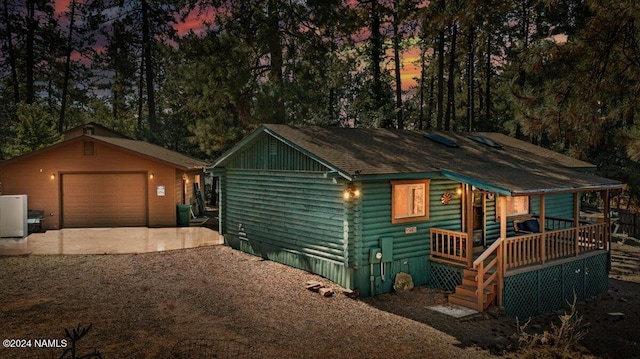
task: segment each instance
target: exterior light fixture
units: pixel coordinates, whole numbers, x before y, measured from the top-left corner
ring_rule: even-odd
[[[154,173],[152,173],[149,175],[149,179],[154,179]]]
[[[457,195],[461,195],[462,193],[462,189],[461,187],[457,187],[456,192]]]
[[[348,186],[343,193],[343,199],[346,200],[350,200],[358,198],[362,195],[361,194],[360,190],[356,188],[353,184],[349,184]]]
[[[50,179],[53,180],[55,179],[55,175],[53,172],[50,176]]]

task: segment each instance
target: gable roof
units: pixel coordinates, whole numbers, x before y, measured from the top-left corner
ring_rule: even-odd
[[[87,135],[83,137],[91,138],[103,143],[118,147],[152,159],[167,163],[181,169],[188,170],[202,169],[209,166],[207,162],[189,157],[180,153],[143,141],[133,140],[125,138],[109,137],[91,135]]]
[[[101,136],[106,137],[118,137],[122,138],[133,139],[131,137],[95,122],[89,122],[87,123],[70,128],[62,132],[62,134],[65,140],[69,140],[76,137],[80,136],[84,134],[92,134]],[[85,133],[85,129],[92,129],[91,133]],[[98,133],[94,132],[97,128]]]
[[[498,133],[468,133],[434,132],[439,135],[456,142],[459,147],[450,147],[426,138],[427,132],[403,130],[358,128],[354,129],[311,127],[296,127],[268,124],[261,127],[217,160],[213,166],[221,166],[239,149],[251,141],[259,134],[265,132],[315,159],[348,180],[360,179],[389,178],[410,174],[425,175],[434,173],[506,195],[520,195],[600,189],[622,187],[620,182],[596,176],[584,170],[595,170],[594,165]],[[502,148],[494,148],[468,138],[470,134],[481,136],[499,144]]]
[[[174,151],[143,141],[132,140],[127,138],[109,137],[90,135],[82,135],[65,141],[59,142],[53,145],[4,161],[0,162],[0,166],[10,163],[69,144],[75,142],[90,139],[97,142],[124,150],[157,161],[162,162],[179,169],[184,170],[194,170],[203,169],[209,166],[207,162],[189,157]]]

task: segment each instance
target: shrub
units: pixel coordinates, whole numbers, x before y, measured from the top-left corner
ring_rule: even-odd
[[[585,354],[579,350],[579,342],[586,336],[587,332],[586,328],[588,324],[584,322],[583,317],[576,312],[576,297],[574,293],[573,303],[570,306],[570,312],[559,315],[560,322],[558,326],[552,322],[550,331],[545,330],[543,333],[537,333],[531,334],[526,331],[531,319],[522,325],[517,321],[518,336],[519,348],[517,354],[517,358],[543,359],[541,358],[571,358],[580,357]]]

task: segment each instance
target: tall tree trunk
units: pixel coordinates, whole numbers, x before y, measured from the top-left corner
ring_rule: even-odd
[[[236,102],[235,106],[237,115],[237,119],[240,126],[244,129],[248,128],[250,124],[251,114],[251,102],[250,98],[251,94],[250,91],[244,90],[240,90],[236,95]]]
[[[438,65],[437,93],[436,123],[436,130],[443,130],[444,99],[444,66],[445,68],[444,59],[444,52],[445,34],[445,30],[439,30],[438,43],[437,45],[438,49],[438,57],[437,61]]]
[[[521,18],[522,22],[521,25],[522,39],[523,43],[522,54],[524,55],[528,47],[529,41],[529,33],[530,21],[529,17],[528,12],[529,1],[523,1],[521,11],[522,11]],[[520,87],[524,87],[526,83],[526,73],[523,64],[524,60],[524,56],[521,57],[520,63],[518,83]]]
[[[33,104],[35,94],[34,83],[34,69],[35,65],[34,58],[34,48],[36,23],[35,14],[35,0],[27,0],[26,4],[27,8],[27,20],[26,18],[27,26],[26,49],[26,91],[25,102],[28,104]]]
[[[152,53],[152,39],[150,33],[149,12],[147,0],[141,0],[142,26],[142,33],[143,53],[145,65],[145,75],[147,95],[148,120],[150,133],[155,143],[159,130],[158,126],[155,100],[154,77],[154,73]]]
[[[373,103],[375,108],[378,109],[383,106],[385,101],[382,80],[382,72],[380,66],[382,61],[383,47],[383,40],[381,32],[381,23],[379,5],[378,0],[371,0],[370,27],[371,36],[370,39],[370,61],[371,73],[373,84]],[[392,122],[386,115],[383,121],[380,125],[384,128],[388,128],[393,126]]]
[[[426,127],[427,130],[431,130],[431,124],[433,112],[434,104],[434,98],[435,78],[433,77],[430,78],[429,99],[428,112]]]
[[[277,0],[269,0],[268,4],[269,30],[268,43],[271,60],[270,69],[270,80],[274,85],[276,89],[276,103],[273,116],[273,122],[284,124],[286,120],[286,115],[283,94],[284,87],[283,74],[283,59],[281,39],[279,9]]]
[[[487,28],[487,37],[486,70],[485,101],[485,126],[489,126],[491,122],[491,77],[492,73],[491,54],[491,29],[490,24]]]
[[[455,75],[456,55],[457,29],[457,24],[454,22],[451,27],[451,44],[450,48],[449,69],[448,75],[447,98],[447,104],[445,116],[445,121],[444,128],[447,132],[451,130],[451,126],[452,118],[455,118]]]
[[[3,3],[4,7],[4,11],[6,34],[6,44],[7,52],[10,68],[12,83],[14,99],[14,103],[16,104],[20,102],[20,95],[18,78],[17,74],[16,57],[15,51],[13,45],[13,35],[11,23],[9,17],[8,4],[8,0],[4,0]]]
[[[69,32],[67,41],[66,56],[62,93],[61,106],[60,113],[57,125],[58,132],[62,132],[64,128],[65,118],[65,113],[67,102],[68,86],[70,75],[70,71],[71,55],[73,44],[73,35],[75,12],[76,0],[71,0],[71,5],[69,24]]]
[[[530,21],[528,13],[529,1],[524,1],[520,4],[522,4],[521,11],[522,11],[521,18],[522,23],[521,24],[522,39],[523,43],[522,54],[520,61],[518,83],[521,89],[524,89],[526,82],[526,73],[523,62],[525,62],[524,55],[528,47],[529,41],[529,33]],[[518,122],[516,122],[516,126],[515,133],[516,138],[520,138],[523,136],[522,131],[521,124]]]
[[[144,85],[145,57],[143,51],[140,61],[139,79],[138,96],[138,107],[137,130],[137,139],[144,139],[143,120],[144,98]]]
[[[420,76],[420,91],[419,96],[420,94],[419,105],[419,122],[418,129],[422,130],[424,127],[424,97],[425,87],[426,65],[426,58],[425,51],[424,47],[426,47],[426,43],[423,39],[420,49],[421,49],[420,64],[421,73]]]
[[[394,34],[393,41],[396,86],[395,90],[396,94],[396,111],[397,129],[404,129],[402,103],[402,89],[401,72],[400,49],[401,34],[399,33],[400,13],[400,0],[394,0],[393,27]]]
[[[475,80],[474,81],[475,73],[474,69],[475,67],[474,45],[475,37],[475,33],[473,25],[470,25],[468,30],[467,55],[468,60],[467,75],[467,110],[468,126],[467,130],[472,132],[474,124],[475,106],[474,102]]]

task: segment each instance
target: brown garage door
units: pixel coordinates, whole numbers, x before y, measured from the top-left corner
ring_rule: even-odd
[[[62,226],[67,228],[72,227],[108,227],[131,226],[147,226],[147,194],[146,175],[142,173],[102,173],[100,174],[62,174]]]

